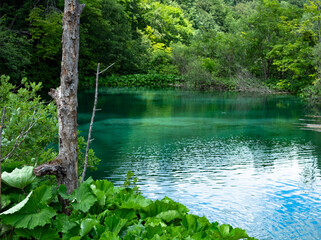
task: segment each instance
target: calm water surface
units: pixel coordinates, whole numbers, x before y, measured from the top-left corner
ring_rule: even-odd
[[[102,161],[97,171],[90,173],[95,178],[106,178],[118,185],[123,183],[127,171],[134,170],[139,180],[138,184],[144,195],[152,199],[160,199],[167,196],[186,205],[192,214],[204,215],[211,220],[246,229],[251,236],[264,240],[273,239],[303,239],[312,240],[321,238],[321,132],[311,130],[305,126],[321,122],[321,118],[317,117],[296,98],[288,96],[259,96],[222,93],[203,93],[186,91],[166,90],[101,89],[99,97],[98,108],[103,109],[96,114],[92,146]],[[78,123],[85,134],[89,127],[94,91],[83,91],[79,96],[79,110]]]

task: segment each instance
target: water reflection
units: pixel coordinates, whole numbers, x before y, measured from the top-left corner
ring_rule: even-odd
[[[139,179],[139,185],[144,195],[154,199],[161,198],[165,195],[183,203],[189,207],[192,213],[207,216],[210,220],[230,224],[244,228],[252,235],[260,239],[321,239],[321,216],[318,211],[321,207],[320,190],[321,145],[319,132],[305,130],[302,125],[310,123],[304,120],[310,113],[295,97],[281,96],[243,96],[236,94],[222,94],[176,91],[165,91],[106,89],[101,92],[98,107],[104,111],[98,112],[93,134],[95,139],[93,146],[98,155],[103,159],[98,171],[91,174],[96,178],[107,178],[118,184],[123,183],[127,171],[134,170]],[[93,92],[84,92],[79,101],[80,110],[79,121],[81,129],[88,129],[91,105],[88,99],[93,99]]]

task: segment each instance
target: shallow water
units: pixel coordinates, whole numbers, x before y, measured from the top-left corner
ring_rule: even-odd
[[[94,140],[92,146],[102,161],[97,171],[89,173],[95,178],[106,178],[118,185],[123,183],[127,171],[131,170],[135,172],[139,180],[138,184],[144,196],[155,200],[167,196],[186,205],[192,214],[204,215],[211,220],[246,229],[249,235],[263,240],[272,239],[321,239],[321,132],[311,130],[308,124],[319,123],[321,119],[317,117],[296,98],[289,96],[255,96],[227,93],[204,93],[187,91],[163,90],[102,89],[99,94],[98,108],[103,109],[96,114],[93,135]],[[94,95],[94,91],[82,91],[79,96],[79,109],[78,122],[85,135],[88,128]]]

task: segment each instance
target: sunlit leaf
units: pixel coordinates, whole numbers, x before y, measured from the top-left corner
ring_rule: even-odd
[[[145,207],[146,207],[152,203],[153,202],[149,199],[147,199],[140,195],[139,195],[132,194],[125,198],[124,198],[122,202],[121,203],[120,208],[125,209],[139,209]]]
[[[2,176],[2,180],[8,185],[16,188],[23,189],[28,185],[33,182],[36,178],[33,174],[33,167],[29,166],[26,166],[20,169],[17,168],[12,171],[11,173],[3,172]]]
[[[98,224],[98,221],[94,219],[88,218],[86,219],[85,219],[81,222],[80,229],[80,233],[81,237],[82,237],[89,233],[96,224]]]
[[[94,204],[97,200],[97,199],[93,193],[92,192],[90,186],[93,181],[91,178],[89,178],[79,186],[79,188],[74,191],[72,195],[72,205],[75,210],[79,210],[83,212],[88,212],[88,211]]]
[[[163,219],[164,221],[169,222],[173,220],[174,219],[181,217],[181,214],[176,210],[170,210],[163,212],[159,213],[156,217],[157,218]]]
[[[110,231],[118,234],[125,225],[127,221],[126,219],[123,219],[117,216],[113,215],[114,216],[108,217],[105,220],[105,224],[106,228]]]
[[[100,240],[120,240],[120,239],[117,235],[117,233],[109,232],[111,231],[107,231],[103,233],[99,239]]]
[[[104,206],[105,205],[105,201],[108,195],[109,195],[114,192],[113,191],[114,188],[113,183],[110,182],[106,180],[98,180],[91,184],[90,187],[92,190],[92,191],[97,198],[98,199],[98,203],[100,206]]]
[[[48,206],[46,202],[51,198],[51,186],[42,185],[29,194],[26,199],[23,200],[20,206],[17,207],[17,204],[14,208],[16,209],[10,209],[4,213],[0,214],[0,216],[4,223],[14,226],[16,228],[27,228],[32,229],[38,226],[43,226],[46,224],[51,222],[51,218],[56,215],[55,210]]]
[[[6,211],[0,214],[1,215],[5,215],[12,214],[18,211],[25,206],[27,202],[28,202],[30,197],[32,193],[31,191],[26,198],[22,201]]]

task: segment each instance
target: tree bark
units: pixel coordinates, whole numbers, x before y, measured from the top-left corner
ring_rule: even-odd
[[[57,106],[59,129],[59,153],[56,159],[48,163],[39,166],[34,169],[34,174],[38,176],[49,175],[56,175],[57,179],[58,185],[64,184],[66,187],[69,194],[73,192],[78,186],[78,155],[77,132],[77,108],[78,104],[77,100],[78,78],[79,41],[79,32],[80,16],[85,4],[79,4],[79,0],[65,0],[63,24],[62,47],[61,78],[61,83],[59,88],[50,90],[49,94],[55,101]]]

